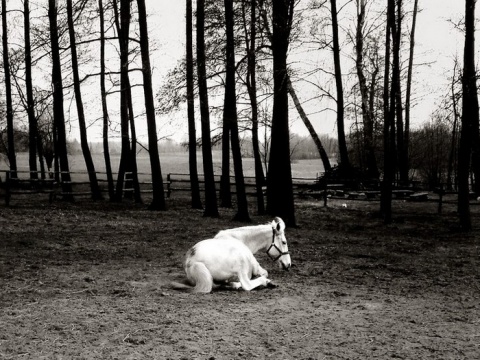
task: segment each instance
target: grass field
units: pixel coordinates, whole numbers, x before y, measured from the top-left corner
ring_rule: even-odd
[[[175,152],[173,153],[164,153],[160,155],[160,158],[163,174],[174,173],[185,174],[189,173],[188,152]],[[292,163],[292,176],[295,178],[315,178],[319,173],[323,172],[323,166],[320,159],[313,159],[309,160],[297,160]],[[70,171],[73,173],[72,177],[74,181],[80,181],[85,179],[85,175],[81,173],[86,171],[84,159],[82,154],[75,154],[69,156]],[[150,161],[148,156],[144,154],[139,154],[137,158],[138,169],[140,174],[150,174]],[[253,158],[243,158],[244,176],[254,176],[254,162]],[[28,153],[19,153],[17,156],[17,165],[19,170],[28,171]],[[96,171],[101,173],[105,172],[105,164],[103,154],[93,154]],[[216,176],[221,174],[221,151],[213,151],[214,169]],[[114,173],[118,170],[119,160],[119,155],[111,155],[112,169]],[[197,158],[199,174],[203,174],[202,158],[199,152]],[[0,159],[0,170],[6,170],[9,168],[4,159]],[[233,165],[230,170],[233,176]]]

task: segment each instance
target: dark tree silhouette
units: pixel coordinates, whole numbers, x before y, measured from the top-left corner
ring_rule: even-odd
[[[416,25],[418,9],[418,0],[414,0],[414,5],[412,17],[412,24],[410,34],[410,41],[409,58],[407,76],[406,92],[405,105],[405,121],[404,138],[403,161],[407,175],[407,177],[410,167],[409,151],[410,143],[410,128],[411,100],[412,86],[413,68],[413,64],[415,45],[415,37]]]
[[[149,48],[146,7],[144,0],[137,0],[139,14],[140,40],[142,63],[143,84],[145,99],[145,103],[148,131],[148,139],[151,170],[153,193],[153,198],[149,208],[153,210],[165,210],[166,207],[162,173],[158,149],[158,141],[155,114],[155,108],[153,92]]]
[[[273,26],[272,41],[273,63],[274,92],[270,156],[267,177],[267,213],[282,217],[289,226],[296,226],[290,157],[289,130],[287,74],[287,54],[289,42],[289,37],[292,23],[294,0],[279,0],[273,2]]]
[[[384,173],[381,191],[380,212],[382,213],[385,223],[390,223],[392,219],[392,191],[395,168],[394,143],[394,131],[391,130],[394,128],[394,110],[391,110],[390,89],[390,66],[391,44],[391,32],[392,24],[395,20],[394,5],[394,0],[388,0],[387,13],[386,35],[385,42],[385,60],[384,79],[383,102],[383,108],[384,122],[383,131],[384,153]],[[393,95],[393,107],[395,103]]]
[[[86,122],[80,85],[80,81],[77,50],[76,45],[73,8],[72,0],[67,0],[67,17],[70,45],[72,70],[73,76],[73,84],[75,96],[79,125],[81,146],[88,174],[93,199],[98,200],[103,198],[101,191],[99,187],[95,167],[88,143]]]
[[[265,214],[265,207],[263,191],[263,187],[265,184],[265,177],[260,152],[258,128],[259,130],[258,110],[256,76],[256,30],[257,20],[256,16],[257,0],[251,0],[250,5],[250,39],[248,39],[248,35],[246,35],[247,62],[247,87],[251,106],[252,136],[252,144],[255,167],[255,179],[257,203],[257,210],[259,214]]]
[[[234,218],[239,221],[250,221],[244,180],[242,159],[239,136],[236,100],[235,77],[235,54],[234,21],[233,0],[225,0],[226,38],[226,76],[224,109],[223,120],[227,125],[228,132],[230,133],[234,166],[235,180],[237,203],[237,212]]]
[[[189,154],[189,170],[191,189],[191,206],[195,209],[201,209],[203,208],[200,196],[200,191],[197,164],[197,153],[195,117],[194,106],[194,74],[193,51],[193,28],[192,19],[193,15],[192,6],[192,0],[186,0],[186,71],[187,101],[188,130],[189,138],[188,148]]]
[[[7,149],[10,168],[11,173],[10,174],[11,178],[17,178],[17,168],[15,148],[14,137],[13,115],[12,94],[11,86],[10,63],[8,53],[8,39],[7,16],[6,0],[2,0],[2,33],[3,55],[3,63],[5,82],[6,108],[7,128],[7,137],[8,145]],[[30,146],[30,154],[34,156],[34,165],[30,160],[30,170],[35,172],[35,173],[31,172],[31,177],[36,177],[36,160],[35,143]]]
[[[364,71],[364,34],[363,32],[365,23],[366,7],[365,0],[357,0],[357,4],[358,8],[357,15],[356,42],[355,46],[356,50],[356,69],[358,78],[361,97],[361,106],[364,130],[363,133],[366,163],[366,175],[372,178],[378,178],[379,174],[374,148],[374,114],[370,105],[373,101],[373,95],[370,91]]]
[[[470,187],[469,186],[469,177],[472,147],[473,146],[474,132],[478,133],[479,113],[479,108],[476,79],[475,62],[475,42],[474,38],[475,28],[475,4],[476,0],[465,0],[465,36],[464,59],[464,66],[462,80],[463,99],[462,106],[462,115],[460,141],[458,159],[458,184],[459,188],[458,197],[458,211],[461,228],[465,231],[470,231],[472,227],[470,211],[469,198]]]
[[[58,13],[56,0],[49,0],[48,16],[49,20],[52,63],[53,106],[54,118],[54,129],[55,139],[54,143],[55,149],[55,157],[58,159],[64,197],[67,200],[73,200],[71,184],[71,177],[69,169],[69,164],[67,150],[66,132],[65,125],[64,106],[63,85],[59,41],[57,18]]]
[[[105,24],[104,13],[103,0],[99,0],[99,12],[100,34],[100,85],[102,109],[103,123],[102,134],[105,165],[108,191],[110,201],[115,200],[115,190],[110,155],[108,135],[109,131],[109,121],[110,123],[107,101],[107,97],[105,81],[106,72],[105,69]]]
[[[215,217],[219,217],[217,201],[213,165],[213,161],[211,149],[210,120],[206,71],[205,42],[205,0],[197,0],[197,12],[196,16],[197,20],[196,28],[197,32],[196,40],[197,50],[197,62],[198,82],[201,118],[202,140],[202,149],[205,186],[205,203],[204,216]]]
[[[131,12],[131,5],[129,0],[120,0],[120,10],[119,12],[117,4],[114,0],[113,5],[115,16],[115,20],[119,43],[120,51],[120,111],[121,133],[121,156],[118,173],[116,188],[116,200],[121,201],[123,194],[125,177],[132,185],[133,194],[137,204],[142,202],[139,188],[135,149],[136,143],[136,137],[130,81],[129,78],[129,43]],[[131,134],[131,144],[130,141],[130,132]]]
[[[336,101],[337,105],[337,123],[338,137],[340,160],[340,166],[347,175],[351,169],[345,135],[344,116],[345,112],[344,105],[344,95],[341,66],[340,55],[340,48],[338,24],[338,14],[336,0],[330,0],[331,6],[332,27],[333,37],[333,51],[336,87],[337,93]]]
[[[332,169],[328,155],[320,139],[308,117],[303,108],[297,96],[290,79],[288,75],[287,80],[288,91],[290,95],[300,117],[305,125],[311,136],[316,146],[323,164],[324,170],[327,172]]]

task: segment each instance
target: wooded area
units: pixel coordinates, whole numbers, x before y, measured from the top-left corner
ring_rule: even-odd
[[[94,121],[102,122],[103,153],[106,171],[109,200],[119,202],[126,196],[123,190],[127,185],[135,202],[142,203],[136,157],[141,147],[149,153],[153,194],[149,209],[166,210],[159,141],[163,137],[156,115],[177,111],[187,104],[188,138],[192,208],[204,208],[204,216],[218,217],[218,205],[225,207],[237,206],[236,219],[244,221],[250,220],[241,156],[248,152],[255,160],[256,208],[258,212],[282,217],[288,225],[296,225],[291,166],[292,152],[295,148],[290,128],[291,111],[296,110],[311,135],[325,170],[324,178],[348,180],[364,184],[372,180],[381,182],[381,202],[379,210],[387,224],[392,221],[392,192],[396,183],[409,188],[413,181],[425,183],[428,190],[444,186],[450,191],[458,191],[458,215],[462,230],[471,230],[469,198],[480,194],[480,153],[479,112],[475,55],[475,0],[465,0],[465,17],[460,26],[465,33],[464,60],[456,59],[451,77],[451,89],[439,109],[432,109],[432,119],[419,129],[411,129],[410,120],[413,100],[416,17],[422,2],[417,0],[357,0],[353,1],[243,0],[186,0],[185,58],[167,76],[161,89],[153,89],[149,29],[147,0],[54,1],[24,0],[22,9],[13,1],[2,0],[2,31],[3,73],[1,108],[1,151],[8,161],[11,179],[17,177],[17,156],[20,138],[28,145],[30,177],[46,179],[50,174],[65,187],[62,193],[71,194],[67,137],[72,115],[78,123],[81,146],[93,199],[103,199],[91,153],[87,130]],[[319,91],[314,96],[331,98],[335,105],[337,137],[335,150],[331,152],[315,130],[298,94],[298,74],[291,70],[288,56],[291,46],[309,48],[330,58],[331,68],[319,68],[314,71],[327,73],[334,85],[331,89],[324,83],[314,84]],[[82,95],[93,86],[99,88],[101,113],[97,118],[88,120]],[[211,147],[220,142],[223,154],[219,200],[217,194]],[[119,135],[121,142],[121,159],[118,171],[112,170],[110,156],[112,140]],[[196,157],[197,147],[201,147],[205,192],[204,205],[200,196]],[[144,116],[148,127],[148,144],[137,141],[136,118]],[[356,69],[344,69],[341,53],[351,49]],[[132,94],[139,84],[133,81],[137,73],[141,73],[142,103]],[[232,201],[230,155],[233,159],[236,201]],[[355,20],[340,16],[346,7],[356,7]],[[210,114],[221,114],[221,132],[217,131]],[[46,69],[49,74],[48,86],[39,86]],[[112,119],[112,106],[116,107],[119,121]],[[354,127],[345,128],[346,119],[354,119]],[[74,106],[76,115],[69,114]],[[197,135],[197,121],[201,126]],[[266,185],[266,198],[262,190]]]

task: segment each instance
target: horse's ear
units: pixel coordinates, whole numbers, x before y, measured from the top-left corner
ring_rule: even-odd
[[[273,230],[274,230],[277,228],[278,222],[277,224],[276,219],[274,219],[271,224]]]
[[[276,216],[272,222],[272,228],[277,231],[280,232],[282,229],[282,222],[281,218],[277,217]]]

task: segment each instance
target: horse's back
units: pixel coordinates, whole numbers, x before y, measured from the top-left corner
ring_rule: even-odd
[[[237,239],[232,237],[216,238],[203,240],[194,245],[187,253],[187,257],[194,258],[198,261],[209,260],[214,257],[216,261],[228,260],[237,257],[250,257],[251,252],[247,246],[244,243]]]

